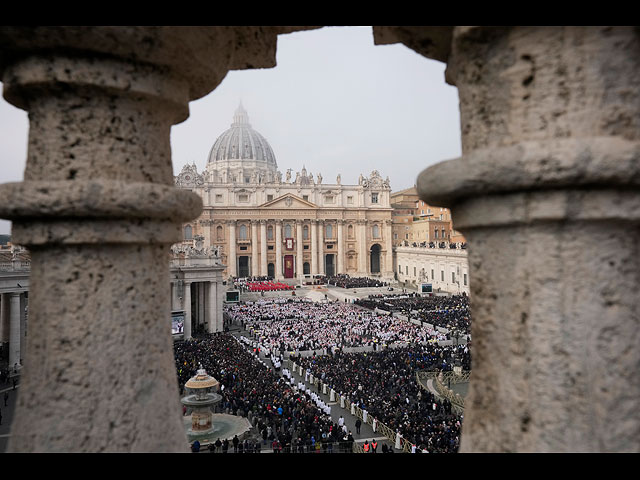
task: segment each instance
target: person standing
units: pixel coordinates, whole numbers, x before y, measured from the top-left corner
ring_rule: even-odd
[[[360,430],[362,422],[361,421],[359,417],[358,417],[355,423],[356,432],[359,436],[360,433]]]
[[[374,438],[371,443],[371,451],[372,453],[376,453],[376,451],[378,444],[376,440]]]

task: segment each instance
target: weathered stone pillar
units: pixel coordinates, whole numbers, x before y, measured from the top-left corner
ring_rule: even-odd
[[[15,452],[187,451],[187,441],[182,423],[168,318],[169,245],[181,239],[180,224],[196,217],[203,206],[196,194],[174,188],[169,139],[171,126],[188,118],[188,102],[209,93],[227,73],[234,41],[224,29],[161,27],[1,27],[0,32],[0,71],[6,100],[30,113],[29,145],[24,182],[0,185],[0,217],[13,220],[13,241],[30,249],[31,271],[28,348],[8,450]]]
[[[452,208],[454,225],[467,237],[471,284],[473,370],[461,440],[462,452],[640,452],[640,341],[639,312],[640,138],[640,37],[638,27],[455,27],[447,60],[447,81],[459,89],[463,156],[426,169],[418,178],[418,191],[425,202]]]

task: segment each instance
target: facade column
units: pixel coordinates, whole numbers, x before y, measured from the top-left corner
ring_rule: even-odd
[[[344,261],[344,238],[343,234],[344,220],[338,218],[337,225],[337,274],[345,274]]]
[[[282,262],[282,220],[276,220],[275,231],[276,229],[276,251],[275,272],[276,280],[281,280],[283,275]]]
[[[252,220],[251,223],[251,276],[259,276],[259,263],[258,230],[258,223],[256,220]]]
[[[202,220],[201,219],[200,224],[202,228],[203,236],[204,247],[208,249],[211,245],[211,229],[212,221],[207,219],[206,220]]]
[[[207,301],[207,309],[208,333],[214,333],[218,331],[217,326],[218,311],[219,307],[218,302],[217,282],[207,282],[207,292],[208,296]]]
[[[366,276],[368,271],[367,265],[368,263],[368,252],[366,238],[366,232],[367,220],[357,220],[357,229],[356,233],[358,240],[358,269],[361,275]]]
[[[312,218],[311,223],[311,271],[312,275],[318,275],[318,256],[317,249],[318,249],[317,242],[318,238],[317,237],[317,220]]]
[[[11,292],[10,297],[10,333],[9,356],[9,367],[12,368],[17,364],[18,366],[22,366],[21,355],[21,319],[20,304],[21,306],[20,298],[21,294],[18,292]]]
[[[6,293],[2,293],[0,296],[0,343],[8,343],[10,338],[10,321],[9,323],[10,315],[9,310],[10,300],[10,296]]]
[[[183,308],[185,312],[185,320],[183,332],[184,332],[184,339],[190,339],[191,337],[192,314],[191,307],[191,282],[185,280],[184,285],[184,289]]]
[[[302,221],[296,219],[296,262],[297,278],[302,278],[303,274],[303,250]]]
[[[233,277],[237,277],[237,273],[236,242],[236,220],[230,220],[227,222],[229,233],[229,253],[227,257],[227,272],[229,276]]]
[[[466,403],[460,452],[636,452],[640,450],[640,384],[638,380],[640,288],[640,227],[640,105],[638,94],[640,36],[636,27],[453,27],[448,45],[446,79],[459,90],[463,156],[430,167],[418,176],[418,195],[427,203],[451,208],[454,226],[467,238],[473,321],[473,375]]]
[[[268,276],[267,248],[267,224],[266,220],[260,220],[260,262],[261,266],[260,273],[261,276]]]
[[[324,252],[324,220],[318,220],[318,226],[317,230],[318,238],[317,252],[318,272],[319,275],[325,275]]]
[[[392,220],[387,220],[384,224],[384,230],[383,234],[385,238],[386,251],[385,266],[383,271],[385,275],[387,275],[393,278],[394,270],[395,269],[393,261],[393,243],[392,238],[393,234],[392,229]]]

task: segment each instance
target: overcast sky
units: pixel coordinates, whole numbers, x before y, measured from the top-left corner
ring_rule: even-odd
[[[190,104],[190,118],[172,128],[171,137],[174,175],[178,174],[185,164],[195,163],[199,171],[203,170],[210,150],[217,137],[230,127],[235,109],[242,102],[253,128],[264,136],[271,145],[281,173],[291,168],[294,173],[305,167],[315,177],[321,172],[324,183],[333,183],[339,173],[343,184],[356,184],[360,173],[367,176],[374,170],[390,179],[393,192],[413,186],[418,174],[429,165],[461,155],[457,89],[444,82],[445,64],[423,57],[401,44],[374,46],[371,27],[326,27],[321,29],[278,36],[277,67],[269,69],[230,71],[217,88],[207,96]],[[27,114],[0,99],[0,141],[2,156],[0,183],[21,181],[24,173],[28,130]],[[0,233],[10,233],[10,222],[0,220]]]

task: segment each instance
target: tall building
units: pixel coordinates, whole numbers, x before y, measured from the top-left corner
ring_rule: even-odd
[[[432,206],[419,199],[416,187],[414,186],[391,194],[391,205],[393,209],[392,217],[393,221],[393,246],[436,242],[465,243],[463,235],[454,229],[451,212],[448,208]]]
[[[394,271],[392,245],[392,229],[389,179],[383,179],[375,169],[367,178],[361,174],[356,185],[343,184],[340,175],[332,182],[325,182],[320,172],[315,176],[304,167],[293,175],[291,168],[283,175],[279,170],[274,152],[266,139],[251,126],[246,110],[240,105],[235,112],[231,126],[216,139],[210,152],[204,172],[199,173],[195,165],[186,165],[175,179],[176,186],[194,191],[202,198],[204,208],[199,218],[184,225],[184,241],[189,242],[197,236],[203,237],[205,246],[218,249],[227,277],[269,276],[278,280],[310,278],[314,275],[346,274],[391,279]]]

